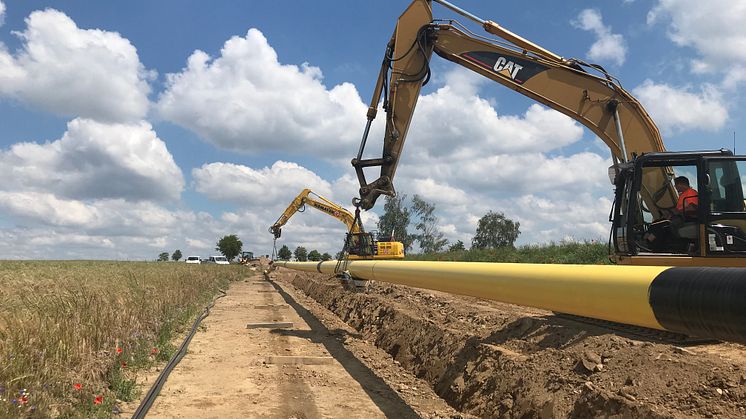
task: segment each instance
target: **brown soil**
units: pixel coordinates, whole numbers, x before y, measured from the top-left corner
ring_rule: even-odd
[[[147,417],[155,418],[217,418],[240,417],[283,418],[394,417],[459,417],[458,412],[437,396],[427,383],[395,363],[387,353],[364,340],[359,333],[314,301],[295,290],[291,284],[264,281],[260,275],[232,284],[226,296],[218,301],[192,341],[187,355],[173,371]],[[269,364],[267,357],[274,356],[333,357],[330,365],[285,365]],[[294,322],[291,329],[246,329],[249,322]],[[144,393],[158,373],[152,372],[143,379]],[[124,407],[123,415],[131,415],[138,405],[134,403]]]
[[[340,326],[346,337],[359,336],[344,346],[352,354],[374,352],[365,342],[369,342],[392,357],[393,363],[380,356],[366,364],[389,384],[398,381],[413,382],[400,371],[389,372],[392,367],[400,367],[428,384],[416,384],[417,392],[431,389],[451,406],[464,414],[486,417],[653,417],[746,417],[746,347],[728,343],[682,347],[657,342],[559,317],[545,311],[381,283],[372,283],[367,293],[350,293],[326,275],[300,273],[282,269],[272,275],[283,288],[292,289],[291,284],[334,313],[355,331],[350,332]],[[399,392],[402,402],[420,414],[439,413],[415,409],[405,390]],[[335,322],[325,313],[321,321]],[[395,417],[406,416],[397,410]],[[317,306],[311,311],[323,313]],[[404,383],[406,389],[416,386]],[[317,405],[328,402],[320,399]]]

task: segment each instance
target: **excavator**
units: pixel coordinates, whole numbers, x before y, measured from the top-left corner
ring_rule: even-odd
[[[282,228],[295,213],[305,211],[305,206],[308,205],[343,222],[347,227],[348,231],[345,242],[345,248],[346,258],[350,260],[369,260],[400,259],[404,258],[404,247],[401,242],[389,241],[379,241],[376,234],[364,231],[359,215],[354,215],[344,208],[317,194],[308,189],[304,189],[290,204],[283,213],[269,229],[275,240],[281,237]]]
[[[444,0],[414,0],[401,15],[386,49],[367,114],[367,121],[357,155],[352,160],[360,186],[358,198],[353,199],[353,205],[364,210],[372,209],[380,195],[395,196],[394,179],[421,87],[429,81],[432,52],[572,118],[591,130],[609,147],[613,164],[609,169],[609,177],[615,189],[609,220],[612,226],[609,239],[610,259],[619,264],[654,266],[701,266],[746,267],[746,207],[744,199],[746,156],[737,156],[727,149],[677,152],[666,151],[658,128],[638,100],[621,87],[620,82],[599,65],[572,58],[565,58],[511,32],[493,21],[484,20]],[[382,154],[380,158],[363,158],[370,129],[380,102],[386,115]],[[433,19],[432,6],[433,1],[480,25],[488,36],[476,34],[457,21]],[[364,171],[368,168],[380,168],[380,177],[368,183]],[[683,177],[691,187],[689,192],[680,194],[679,189]]]

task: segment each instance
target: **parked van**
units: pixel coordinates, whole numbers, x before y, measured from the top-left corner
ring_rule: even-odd
[[[230,263],[229,262],[226,257],[222,256],[210,256],[209,259],[209,263],[213,263],[223,265],[227,265]]]

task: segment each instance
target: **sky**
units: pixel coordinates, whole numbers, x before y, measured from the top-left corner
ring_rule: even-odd
[[[237,233],[248,252],[271,254],[273,237],[266,230],[304,187],[349,208],[359,186],[349,160],[356,155],[379,65],[397,18],[409,1],[163,1],[0,0],[0,259],[92,259],[153,260],[163,251],[207,257],[221,236]],[[452,243],[459,239],[469,246],[480,217],[493,210],[521,223],[518,245],[574,240],[606,240],[613,189],[606,175],[611,156],[606,146],[577,122],[438,57],[432,59],[432,80],[421,93],[394,183],[399,194],[418,195],[435,205],[439,228]],[[745,150],[746,121],[741,111],[746,80],[746,2],[739,0],[661,0],[489,2],[454,0],[457,5],[484,19],[489,19],[562,56],[601,64],[641,101],[656,122],[669,150],[736,148]],[[339,221],[312,210],[293,216],[277,244],[335,254],[343,244],[345,228]],[[383,132],[380,116],[374,125],[367,149],[379,154]],[[376,208],[362,215],[366,228],[373,231],[384,203],[381,198]],[[435,4],[434,18],[455,18],[479,34],[481,29]]]

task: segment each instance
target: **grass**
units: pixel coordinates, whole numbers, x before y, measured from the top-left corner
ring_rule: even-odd
[[[516,248],[480,249],[472,249],[461,251],[421,254],[407,255],[406,260],[468,261],[475,262],[529,263],[581,264],[609,264],[608,249],[606,244],[594,242],[561,242],[542,245],[529,245]]]
[[[82,417],[109,417],[116,408],[117,400],[128,401],[138,398],[134,371],[155,362],[169,359],[175,349],[170,342],[221,289],[225,289],[230,281],[242,279],[246,274],[245,266],[192,265],[168,263],[75,261],[36,261],[14,262],[0,261],[0,417]]]

